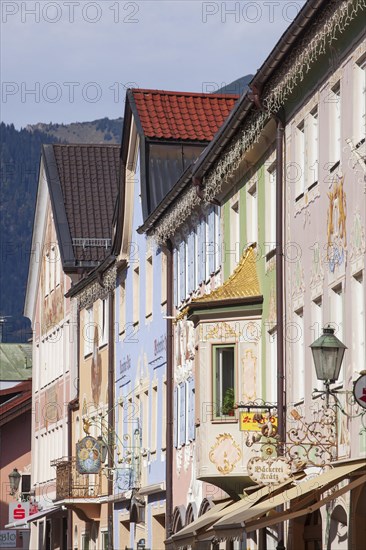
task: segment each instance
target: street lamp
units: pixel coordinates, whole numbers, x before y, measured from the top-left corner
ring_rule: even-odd
[[[312,352],[316,371],[317,379],[322,381],[331,383],[335,382],[338,378],[345,351],[347,348],[334,334],[334,329],[329,326],[324,328],[323,329],[323,334],[314,343],[310,345]]]
[[[317,379],[324,382],[326,389],[327,399],[330,392],[329,388],[330,384],[338,380],[339,375],[345,351],[347,348],[334,334],[334,329],[328,325],[328,327],[323,327],[323,334],[314,342],[310,346],[313,356],[316,372]]]
[[[9,475],[10,490],[10,495],[15,495],[18,490],[20,482],[21,476],[21,474],[19,473],[17,468],[14,468],[12,472]]]

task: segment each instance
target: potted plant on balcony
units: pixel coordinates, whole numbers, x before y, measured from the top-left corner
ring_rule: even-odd
[[[221,409],[222,414],[228,416],[234,416],[235,412],[234,410],[235,406],[235,398],[234,389],[232,388],[227,388],[224,395],[222,404]]]

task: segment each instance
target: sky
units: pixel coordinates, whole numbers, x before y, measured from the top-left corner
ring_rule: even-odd
[[[240,1],[162,0],[138,0],[134,1],[114,0],[69,0],[11,1],[1,0],[1,120],[18,128],[41,122],[63,123],[87,121],[105,117],[114,118],[123,116],[125,92],[128,87],[134,87],[197,92],[212,92],[244,75],[254,74],[266,58],[282,34],[304,5],[305,1],[270,0]]]

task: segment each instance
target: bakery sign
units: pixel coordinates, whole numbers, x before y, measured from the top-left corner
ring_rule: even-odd
[[[281,457],[271,460],[265,459],[258,457],[254,457],[248,461],[247,470],[249,475],[252,480],[259,484],[278,484],[288,480],[291,476],[291,469],[290,464],[287,459]]]

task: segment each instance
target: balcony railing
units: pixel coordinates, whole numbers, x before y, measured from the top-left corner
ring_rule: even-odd
[[[52,461],[51,465],[56,468],[56,500],[59,500],[71,498],[95,498],[101,496],[102,488],[101,477],[101,473],[97,474],[80,474],[76,468],[76,457],[72,457],[70,458],[63,458]]]

